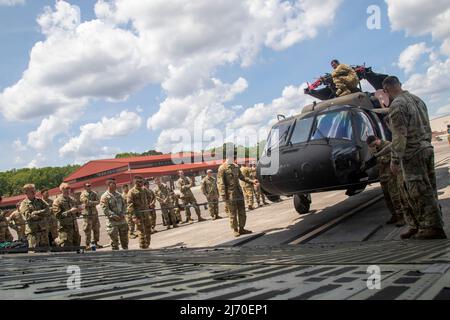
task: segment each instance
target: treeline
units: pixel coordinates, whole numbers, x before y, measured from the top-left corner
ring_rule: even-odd
[[[78,165],[69,165],[64,167],[56,167],[34,168],[30,169],[26,168],[22,169],[15,169],[4,172],[0,172],[0,194],[4,197],[14,196],[22,194],[22,187],[28,183],[34,183],[38,191],[39,190],[45,188],[54,188],[59,186],[65,177],[66,177],[81,167]]]
[[[260,156],[261,156],[266,144],[265,140],[260,142],[255,146],[249,147],[245,147],[241,145],[235,146],[231,144],[230,145],[234,146],[234,153],[239,156],[247,158],[251,157],[256,158],[259,160]],[[224,150],[229,147],[225,144],[224,143],[222,147],[218,147],[208,150],[211,152],[217,154],[222,154],[225,158],[224,154]]]
[[[164,153],[160,152],[159,152],[155,150],[150,150],[143,153],[134,153],[132,152],[120,153],[115,156],[116,159],[121,158],[129,158],[133,157],[146,156],[161,155]]]

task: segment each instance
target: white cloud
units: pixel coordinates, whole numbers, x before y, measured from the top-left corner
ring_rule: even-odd
[[[432,52],[432,49],[427,47],[425,41],[420,43],[414,44],[407,47],[400,55],[398,60],[397,65],[407,73],[411,73],[414,69],[417,63],[424,54]]]
[[[420,36],[430,34],[435,41],[442,41],[440,52],[431,50],[425,43],[420,43],[406,48],[399,57],[398,65],[407,72],[411,74],[405,82],[405,88],[412,91],[417,94],[428,96],[434,101],[440,101],[446,97],[447,93],[450,89],[450,83],[446,80],[450,78],[450,25],[448,22],[450,19],[450,1],[446,0],[436,0],[431,3],[426,0],[386,0],[388,7],[388,13],[391,24],[393,30],[399,31],[404,30],[408,36]],[[414,72],[413,66],[417,63],[423,54],[428,54],[428,61],[427,70],[423,73]]]
[[[47,159],[46,158],[42,153],[37,153],[34,159],[30,161],[26,167],[29,168],[37,168],[41,167],[45,165]]]
[[[230,123],[229,127],[233,129],[237,130],[237,136],[245,135],[246,132],[259,132],[262,127],[267,133],[269,128],[275,123],[277,114],[281,114],[287,117],[300,113],[304,106],[313,102],[314,99],[304,93],[304,89],[307,85],[304,83],[299,86],[290,85],[283,89],[281,97],[274,99],[271,103],[267,104],[260,103],[256,104],[252,107],[246,109],[242,115],[240,115]]]
[[[114,153],[118,152],[118,148],[103,147],[99,146],[99,142],[129,135],[138,129],[142,124],[142,118],[136,113],[125,110],[115,117],[109,118],[104,118],[99,122],[86,124],[80,127],[80,135],[72,138],[59,150],[60,156],[66,156],[73,157],[79,161],[82,161],[89,158],[106,157],[112,156]]]
[[[24,145],[23,145],[21,140],[19,139],[17,139],[13,141],[12,146],[14,150],[18,152],[22,152],[27,151],[27,147]]]
[[[25,0],[0,0],[0,6],[10,6],[23,5],[25,4]]]
[[[428,0],[385,0],[388,5],[388,15],[391,22],[392,29],[396,31],[405,30],[408,35],[416,36],[425,35],[430,33],[436,39],[443,39],[450,36],[450,25],[448,22],[450,19],[450,2],[447,0],[435,0],[431,2]]]
[[[151,128],[169,130],[168,123],[174,129],[180,125],[180,114],[187,114],[179,104],[185,103],[184,107],[194,111],[192,115],[194,119],[205,112],[226,117],[234,113],[223,106],[224,102],[231,101],[218,92],[228,86],[213,78],[217,69],[229,64],[251,65],[260,51],[265,47],[275,50],[283,50],[301,41],[316,37],[320,29],[331,25],[341,0],[299,0],[293,1],[263,0],[199,0],[194,2],[177,0],[99,0],[95,6],[96,20],[81,22],[79,8],[64,1],[57,1],[54,8],[46,8],[37,20],[46,39],[35,44],[31,51],[29,64],[21,79],[0,93],[0,111],[9,121],[36,118],[44,118],[39,128],[29,134],[29,144],[43,147],[69,128],[73,122],[73,113],[79,118],[93,100],[123,101],[131,94],[150,84],[160,84],[168,97],[160,105],[160,110],[148,120]],[[159,141],[163,140],[168,131],[162,131]],[[237,93],[231,92],[231,98]]]

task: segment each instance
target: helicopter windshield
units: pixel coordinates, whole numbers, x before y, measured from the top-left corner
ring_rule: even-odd
[[[287,140],[289,136],[289,133],[293,123],[293,121],[286,121],[288,122],[283,122],[274,126],[271,130],[268,137],[266,146],[265,151],[266,154],[270,150],[279,146],[283,146],[286,145]]]
[[[314,128],[312,132],[311,140],[332,139],[339,139],[352,140],[353,136],[352,126],[351,119],[349,112],[345,111],[333,111],[321,114],[316,117]]]

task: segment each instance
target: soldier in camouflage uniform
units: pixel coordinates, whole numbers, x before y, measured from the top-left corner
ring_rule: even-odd
[[[55,242],[58,237],[58,221],[51,211],[48,222],[49,226],[49,241],[50,245],[55,246],[56,246],[56,242]],[[42,199],[49,207],[51,209],[53,205],[53,201],[49,197],[49,193],[48,189],[45,189],[41,190]]]
[[[117,190],[116,182],[113,178],[107,181],[108,190],[102,195],[100,202],[101,207],[108,220],[107,227],[107,232],[111,239],[111,244],[112,250],[119,250],[119,238],[120,240],[120,244],[124,250],[128,250],[128,225],[126,219],[126,210],[127,210],[125,201],[122,196]]]
[[[269,204],[266,200],[265,196],[261,189],[260,183],[258,182],[257,184],[253,186],[255,196],[258,206],[258,207],[262,205],[267,205]],[[252,164],[251,169],[251,174],[250,178],[255,180],[257,178],[256,165],[254,164]]]
[[[53,214],[58,220],[58,237],[56,241],[57,245],[62,247],[79,246],[81,239],[78,226],[77,219],[81,214],[81,210],[75,198],[70,196],[70,186],[66,183],[62,183],[59,188],[62,193],[54,200],[52,208]]]
[[[13,241],[13,237],[10,232],[8,227],[8,223],[6,215],[6,212],[0,209],[0,243],[7,242],[11,242]],[[2,202],[2,198],[0,195],[0,203]]]
[[[156,213],[156,198],[153,191],[150,188],[150,184],[148,180],[144,180],[144,189],[147,193],[149,201],[149,213],[151,221],[151,230],[152,234],[157,232],[156,227],[157,216]]]
[[[172,190],[170,190],[170,198],[171,204],[174,209],[174,213],[176,217],[177,221],[177,223],[181,223],[182,221],[181,213],[181,209],[179,201],[179,195],[178,195]]]
[[[336,97],[348,95],[356,91],[359,81],[358,75],[356,73],[350,66],[344,64],[340,64],[338,60],[334,60],[330,63],[334,70],[332,73],[333,82],[336,88]]]
[[[216,179],[211,175],[213,174],[212,170],[207,170],[207,176],[202,180],[201,187],[202,192],[205,196],[208,202],[208,206],[210,214],[213,220],[220,219],[219,212],[219,207],[218,203],[219,197]]]
[[[18,238],[18,240],[26,240],[26,236],[25,231],[26,224],[25,220],[20,212],[20,208],[21,202],[20,202],[16,204],[16,210],[11,213],[8,218],[8,221],[9,227],[16,231]]]
[[[387,222],[387,224],[392,224],[396,223],[396,226],[400,227],[404,225],[404,211],[400,191],[400,187],[403,187],[403,183],[399,186],[397,176],[393,175],[390,169],[391,153],[389,150],[382,154],[380,152],[391,145],[391,143],[387,141],[383,141],[375,136],[369,136],[367,139],[367,143],[371,152],[377,159],[380,182],[386,204],[391,214],[391,218]]]
[[[414,236],[414,239],[445,239],[446,235],[443,229],[442,214],[438,202],[435,171],[434,166],[434,151],[431,141],[432,134],[426,105],[420,98],[402,89],[400,81],[395,77],[387,77],[383,82],[383,88],[393,101],[389,110],[389,120],[392,133],[392,148],[391,169],[394,175],[402,169],[409,202],[412,208],[412,213],[418,225],[418,230],[410,229],[407,234],[401,235],[405,238]]]
[[[197,202],[191,190],[193,183],[189,178],[185,176],[183,171],[179,171],[179,178],[177,181],[177,186],[180,190],[182,195],[183,204],[185,205],[186,215],[186,219],[185,223],[194,221],[191,218],[190,206],[192,205],[194,208],[198,218],[198,222],[205,221],[201,216],[200,209],[197,204]]]
[[[81,193],[80,198],[80,202],[85,206],[82,213],[83,217],[83,230],[85,234],[85,239],[86,247],[89,248],[91,243],[92,232],[94,237],[94,242],[97,248],[102,248],[102,246],[98,244],[100,237],[100,224],[99,220],[98,213],[96,206],[100,203],[98,194],[91,190],[91,184],[89,183],[84,184],[85,190]]]
[[[234,232],[234,236],[237,237],[244,234],[248,234],[252,232],[244,228],[246,223],[246,215],[244,197],[239,181],[240,180],[249,183],[257,183],[254,180],[244,177],[238,165],[234,163],[234,155],[227,154],[227,160],[218,168],[217,181],[219,193],[222,199],[226,204],[226,209],[230,219],[230,226]]]
[[[245,201],[247,205],[248,210],[253,210],[254,208],[254,187],[253,183],[248,183],[244,181],[241,181],[241,186],[245,196]],[[245,178],[250,180],[252,175],[252,171],[250,167],[246,163],[242,165],[241,169],[240,169],[242,174]]]
[[[153,194],[153,198],[154,196],[153,192],[148,192],[143,188],[144,180],[141,176],[135,176],[135,186],[128,192],[127,197],[127,212],[133,216],[133,219],[136,225],[136,229],[138,234],[140,248],[145,249],[149,248],[151,239],[151,220],[149,210],[149,203],[154,199],[149,199],[149,195]]]
[[[156,198],[160,204],[161,208],[162,214],[167,225],[167,229],[170,229],[171,225],[175,228],[178,228],[177,219],[174,212],[172,203],[170,197],[170,189],[165,185],[161,181],[159,177],[155,178],[155,182],[157,186],[155,193]]]
[[[26,222],[26,228],[25,232],[27,236],[29,248],[45,247],[49,247],[48,228],[48,221],[50,214],[50,209],[46,203],[41,199],[36,198],[36,193],[35,186],[31,184],[26,184],[23,188],[24,193],[26,194],[26,198],[22,201],[19,209]]]
[[[130,239],[135,239],[137,236],[135,232],[135,226],[132,215],[127,213],[126,215],[126,219],[128,224],[129,236]],[[129,191],[129,187],[128,184],[125,184],[122,189],[123,190],[122,195],[122,196],[127,206],[127,195]]]

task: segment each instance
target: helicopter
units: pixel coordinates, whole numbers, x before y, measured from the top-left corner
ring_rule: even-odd
[[[257,177],[262,190],[271,201],[279,201],[280,196],[293,196],[294,207],[299,214],[305,214],[310,211],[311,193],[339,190],[346,190],[346,195],[352,196],[362,192],[370,184],[379,181],[376,159],[372,155],[366,142],[368,136],[375,135],[384,140],[391,140],[391,133],[385,121],[389,108],[389,99],[382,89],[382,81],[387,75],[377,74],[364,67],[358,74],[369,81],[376,91],[372,93],[358,91],[345,96],[335,97],[332,82],[323,83],[323,76],[320,81],[326,87],[316,91],[317,83],[305,89],[305,93],[321,99],[322,101],[305,106],[300,113],[290,117],[278,115],[278,121],[270,130],[265,148],[258,162],[257,169]]]

